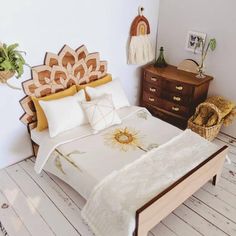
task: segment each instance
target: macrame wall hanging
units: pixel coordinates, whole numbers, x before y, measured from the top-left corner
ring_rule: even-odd
[[[144,64],[149,62],[153,60],[154,58],[154,51],[151,44],[150,37],[150,26],[148,21],[146,17],[143,16],[144,7],[139,7],[139,14],[133,21],[131,26],[130,35],[131,36],[128,55],[128,64]]]

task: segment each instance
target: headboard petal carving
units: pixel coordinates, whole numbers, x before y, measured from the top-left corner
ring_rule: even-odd
[[[20,103],[25,113],[21,116],[20,120],[30,128],[34,127],[37,121],[35,110],[33,103],[30,96],[43,97],[63,90],[75,84],[85,84],[95,80],[101,79],[103,77],[107,74],[107,61],[100,61],[99,53],[89,53],[87,49],[84,45],[75,50],[71,49],[69,46],[65,45],[58,54],[50,53],[46,53],[43,65],[32,67],[31,72],[31,79],[27,80],[22,83],[23,90],[26,95],[23,99],[20,100]]]

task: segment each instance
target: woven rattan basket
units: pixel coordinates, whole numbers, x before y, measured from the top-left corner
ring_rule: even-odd
[[[188,124],[188,128],[197,133],[201,136],[210,141],[214,140],[214,139],[218,134],[220,130],[223,123],[220,110],[213,104],[211,103],[206,102],[198,105],[197,109],[196,107],[196,113],[194,114],[198,114],[200,108],[205,106],[209,107],[215,111],[218,117],[217,124],[213,126],[209,127],[204,126],[196,125],[193,121],[195,117],[194,115],[189,119]]]
[[[0,71],[0,82],[3,83],[4,83],[9,79],[14,76],[15,72],[9,71]]]

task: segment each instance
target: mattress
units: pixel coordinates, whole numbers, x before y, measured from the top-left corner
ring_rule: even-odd
[[[121,123],[123,124],[104,130],[100,133],[86,137],[70,142],[58,146],[52,154],[44,167],[45,170],[55,175],[70,185],[86,199],[87,199],[96,185],[107,176],[113,172],[117,171],[136,160],[148,151],[160,145],[165,143],[182,132],[181,130],[159,119],[152,116],[146,111],[142,111],[142,112],[130,117]],[[137,136],[135,141],[127,150],[124,146],[114,143],[114,134],[118,130],[126,130],[132,134]],[[32,139],[40,145],[47,134],[47,131],[39,133],[33,130],[32,135]]]

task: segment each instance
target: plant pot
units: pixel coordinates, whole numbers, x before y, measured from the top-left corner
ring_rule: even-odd
[[[0,81],[1,83],[5,83],[6,81],[14,76],[15,72],[9,71],[0,71]]]

